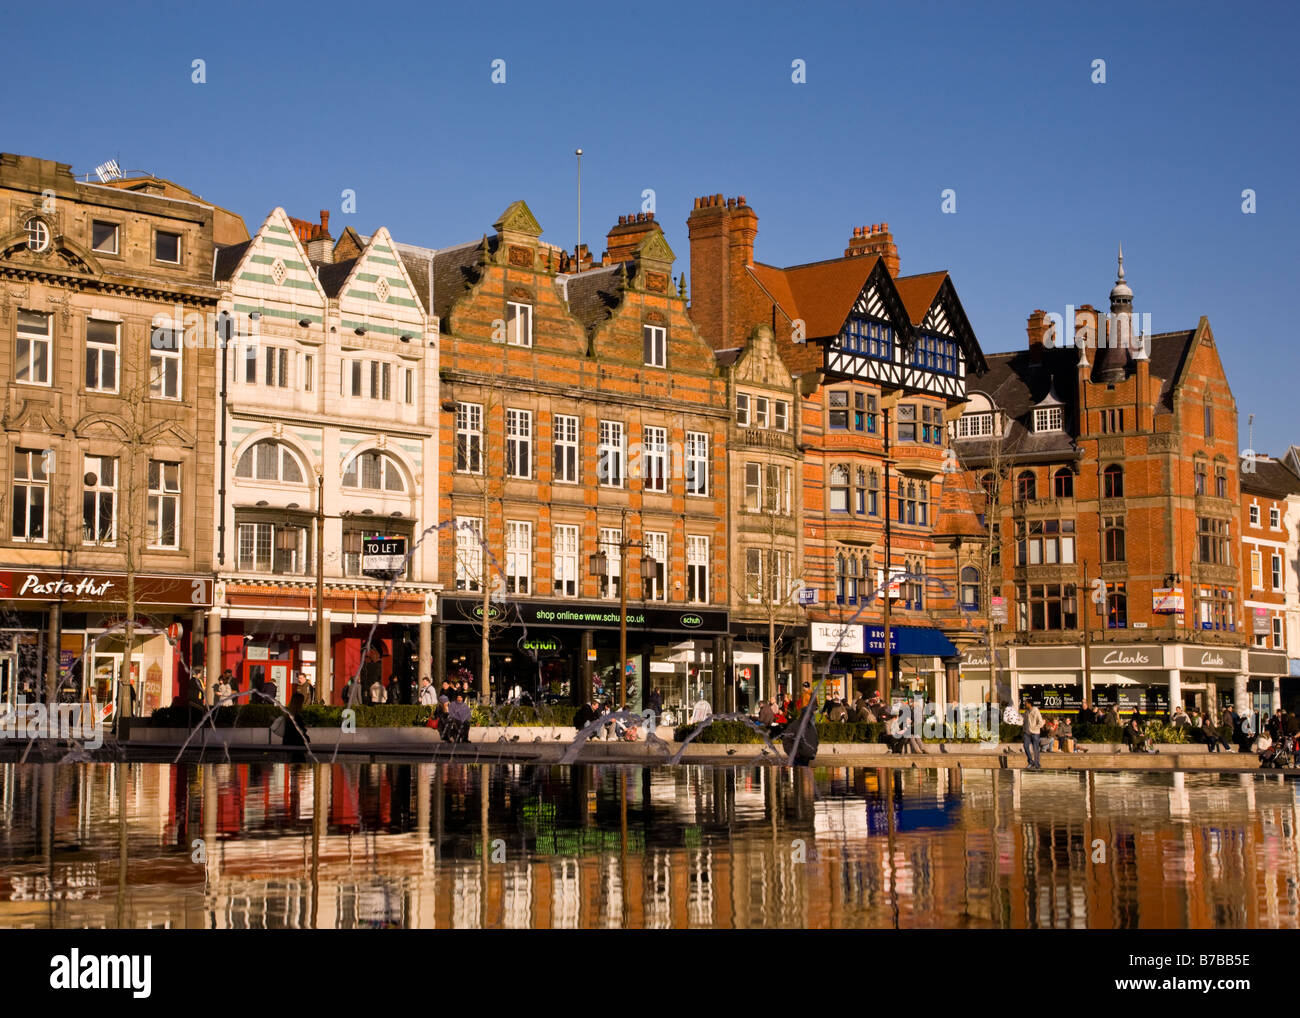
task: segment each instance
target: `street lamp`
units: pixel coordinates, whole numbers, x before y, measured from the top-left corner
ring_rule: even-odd
[[[621,535],[619,546],[620,566],[618,577],[620,594],[620,627],[619,664],[620,710],[626,709],[626,669],[627,653],[626,646],[627,636],[626,615],[627,611],[626,568],[626,553],[629,548],[645,549],[646,545],[641,541],[632,541]],[[598,577],[606,575],[609,556],[602,548],[589,557],[589,574]],[[641,572],[643,580],[648,582],[658,578],[658,561],[644,554],[641,559]]]
[[[1084,683],[1082,700],[1091,705],[1092,699],[1091,655],[1091,637],[1088,613],[1084,609],[1082,617],[1084,660]],[[1071,587],[1063,600],[1062,606],[1065,613],[1076,615],[1076,625],[1079,621],[1079,601],[1077,592],[1078,588]],[[1086,593],[1089,589],[1087,561],[1085,559],[1082,563],[1083,569],[1083,589]]]

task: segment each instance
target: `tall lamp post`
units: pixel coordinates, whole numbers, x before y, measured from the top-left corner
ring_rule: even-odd
[[[318,475],[316,527],[316,681],[312,698],[317,704],[326,702],[325,690],[327,679],[325,672],[327,665],[332,669],[331,655],[327,646],[328,636],[328,628],[324,614],[324,524],[325,520],[323,500],[324,492],[324,474],[323,469]]]
[[[1065,598],[1064,607],[1068,614],[1082,614],[1082,622],[1084,657],[1084,672],[1083,701],[1095,707],[1092,703],[1091,646],[1091,636],[1088,612],[1082,603],[1081,605],[1077,590]],[[1086,594],[1090,590],[1087,561],[1083,559],[1083,590]]]
[[[628,540],[625,528],[620,530],[619,558],[620,566],[618,577],[620,594],[619,679],[620,698],[619,709],[626,710],[627,627],[626,623],[627,609],[626,559],[628,548],[645,549],[645,542]],[[606,575],[609,555],[601,548],[589,557],[589,574],[597,577]],[[657,560],[642,554],[641,561],[641,574],[643,581],[654,581],[658,575]]]
[[[890,434],[891,430],[890,413],[896,408],[901,396],[901,390],[887,396],[881,395],[880,404],[883,414],[884,451],[883,460],[884,480],[883,501],[884,523],[884,547],[883,628],[883,654],[882,675],[877,678],[877,687],[887,706],[892,696],[892,671],[893,665],[890,645],[891,635],[891,613],[892,561],[890,505],[891,477],[890,468],[892,463]]]

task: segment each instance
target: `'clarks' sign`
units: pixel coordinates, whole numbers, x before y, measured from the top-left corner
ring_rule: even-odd
[[[1156,646],[1107,646],[1098,647],[1094,646],[1091,651],[1091,664],[1093,668],[1112,669],[1153,669],[1164,668],[1163,649]]]
[[[127,597],[127,576],[123,573],[105,573],[85,574],[77,572],[58,573],[34,570],[30,571],[0,571],[0,600],[97,604],[125,604]],[[138,574],[134,577],[134,599],[137,605],[209,606],[212,602],[212,580],[208,578],[180,575]]]

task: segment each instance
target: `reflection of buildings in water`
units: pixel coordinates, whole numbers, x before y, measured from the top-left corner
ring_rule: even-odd
[[[0,773],[0,926],[208,926],[238,928],[405,926],[547,928],[1002,926],[1021,927],[1295,927],[1300,909],[1295,785],[1255,778],[1250,811],[1237,778],[1213,775],[1043,774],[1019,781],[1018,808],[1010,809],[1011,775],[992,771],[962,774],[960,810],[949,811],[952,788],[942,773],[823,772],[810,796],[781,768],[747,768],[718,774],[698,768],[652,770],[647,781],[629,779],[627,851],[617,829],[617,771],[593,779],[603,830],[575,828],[564,779],[527,770],[493,771],[491,833],[507,840],[506,863],[482,864],[477,770],[459,766],[432,781],[385,765],[314,768],[129,765],[50,768],[47,789],[39,767],[4,765]],[[536,830],[523,841],[510,833],[528,802],[556,828],[543,855]],[[127,898],[118,909],[120,824],[128,833]],[[950,826],[916,826],[911,820],[935,814],[953,814]],[[191,860],[196,838],[206,841],[207,865]],[[795,841],[804,840],[807,862],[796,861]],[[537,810],[537,802],[559,804],[559,814]],[[1096,842],[1104,845],[1105,862],[1093,862]],[[319,815],[315,775],[323,775]]]

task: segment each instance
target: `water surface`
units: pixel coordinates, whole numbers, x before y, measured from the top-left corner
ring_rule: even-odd
[[[444,764],[0,764],[0,927],[354,928],[361,927],[522,928],[1296,927],[1300,913],[1296,782],[1277,775],[923,770],[694,766],[673,768]]]

